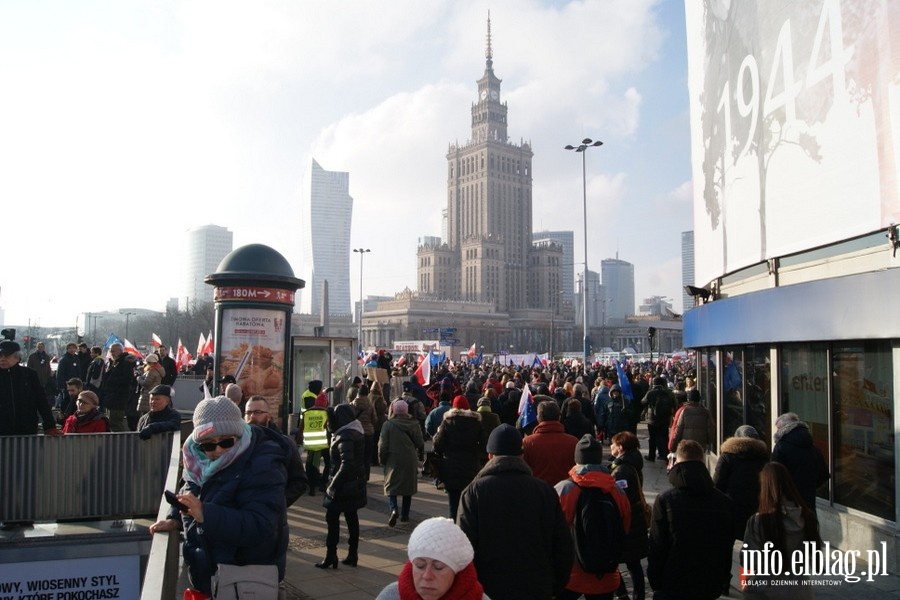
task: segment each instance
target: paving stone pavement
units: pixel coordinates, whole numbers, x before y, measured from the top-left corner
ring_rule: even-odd
[[[429,479],[419,478],[419,492],[413,497],[410,523],[399,523],[392,529],[387,524],[389,513],[386,499],[383,494],[383,479],[380,467],[373,467],[368,488],[368,506],[359,511],[361,535],[358,566],[354,568],[339,564],[337,569],[320,570],[313,565],[324,557],[326,528],[321,494],[312,497],[304,496],[288,510],[288,516],[291,532],[282,600],[372,600],[384,586],[395,580],[406,560],[406,546],[410,533],[419,522],[433,516],[450,516],[446,493],[434,488]],[[862,581],[855,583],[844,582],[840,577],[819,578],[827,579],[829,584],[817,585],[813,590],[817,599],[883,600],[887,598],[900,598],[900,578],[893,574],[870,582]],[[658,493],[669,488],[664,461],[658,459],[644,467],[645,495],[651,505]],[[742,598],[737,579],[740,542],[735,542],[733,558],[733,582],[728,598]],[[346,526],[342,521],[339,559],[346,555]],[[637,430],[643,452],[647,446],[647,427],[642,423]],[[647,583],[647,599],[653,599],[652,591]],[[630,577],[625,574],[630,589]]]

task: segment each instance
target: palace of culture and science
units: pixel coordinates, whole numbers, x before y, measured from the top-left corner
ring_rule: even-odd
[[[471,105],[471,138],[464,144],[452,143],[447,150],[447,198],[442,237],[422,236],[417,252],[417,290],[405,290],[390,298],[367,298],[361,319],[361,348],[387,348],[403,352],[416,352],[438,344],[450,355],[474,345],[486,354],[572,351],[581,349],[580,301],[584,290],[573,290],[572,232],[532,232],[532,146],[527,142],[511,143],[508,138],[508,105],[502,101],[501,80],[494,74],[490,27],[488,19],[485,72],[477,82],[475,102]],[[633,266],[621,260],[604,260],[604,273],[616,265],[613,287],[622,287],[626,294],[619,314],[609,296],[614,291],[601,288],[598,273],[588,272],[589,336],[596,351],[602,346],[639,347],[647,326],[624,323],[634,306]],[[618,327],[604,327],[618,320]]]
[[[438,339],[434,329],[456,329],[449,334],[455,346],[476,343],[489,352],[510,349],[529,350],[572,347],[574,307],[560,301],[562,268],[572,269],[571,263],[564,265],[562,245],[550,239],[532,243],[532,151],[528,142],[512,143],[508,140],[508,106],[501,98],[501,81],[494,72],[489,21],[484,75],[477,82],[476,100],[471,107],[471,138],[466,144],[451,144],[447,154],[447,201],[444,238],[428,237],[423,240],[417,251],[417,292],[405,291],[393,299],[379,302],[376,311],[367,310],[363,318],[363,347],[392,346],[396,341]]]

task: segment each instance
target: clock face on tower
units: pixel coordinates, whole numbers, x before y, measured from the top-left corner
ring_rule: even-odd
[[[480,95],[480,96],[482,100],[486,99],[487,95],[487,91],[483,89]]]
[[[499,94],[496,90],[492,90],[490,93],[492,99],[494,100],[498,100],[499,96]]]

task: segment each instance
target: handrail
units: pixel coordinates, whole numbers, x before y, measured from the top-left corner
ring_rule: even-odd
[[[169,600],[175,597],[179,575],[180,531],[153,533],[149,556],[144,574],[141,600]],[[176,491],[180,474],[181,436],[177,431],[172,440],[172,447],[168,470],[165,480],[165,489]],[[164,520],[168,515],[171,506],[161,498],[156,520]]]

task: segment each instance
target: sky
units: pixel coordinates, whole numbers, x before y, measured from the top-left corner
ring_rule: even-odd
[[[510,142],[533,145],[533,229],[574,230],[576,257],[583,255],[581,155],[562,149],[587,137],[605,142],[586,156],[589,268],[599,272],[600,260],[616,256],[635,265],[636,300],[653,295],[666,296],[681,311],[681,232],[692,228],[690,152],[684,12],[682,0],[430,0],[271,1],[176,0],[6,0],[0,4],[0,207],[7,253],[0,275],[0,303],[7,324],[72,325],[79,313],[134,307],[163,310],[168,299],[180,295],[182,242],[187,228],[213,223],[233,230],[235,247],[262,242],[281,252],[298,272],[301,265],[300,205],[313,157],[325,170],[349,172],[353,211],[351,248],[368,247],[363,281],[365,295],[390,295],[415,286],[417,238],[441,233],[440,211],[446,206],[446,153],[450,144],[465,144],[471,135],[470,110],[485,66],[486,22],[490,10],[494,70],[508,108]],[[351,298],[359,298],[359,263],[351,259]]]

